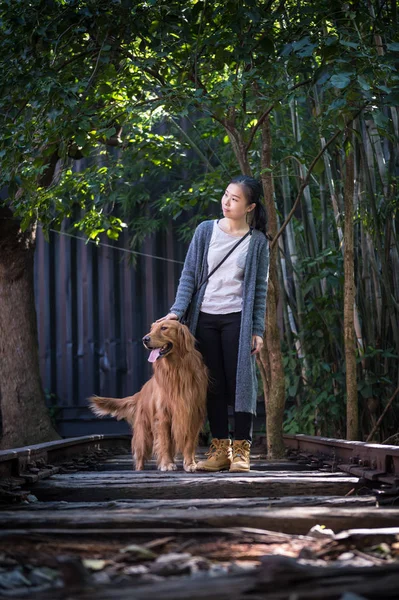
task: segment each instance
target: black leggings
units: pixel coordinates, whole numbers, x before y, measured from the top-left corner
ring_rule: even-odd
[[[209,370],[210,380],[207,398],[207,411],[212,437],[226,440],[229,436],[228,419],[228,405],[235,406],[236,383],[239,339],[241,319],[241,312],[217,315],[200,312],[196,333],[199,349]],[[246,412],[234,412],[235,422],[235,439],[252,441],[253,414]]]

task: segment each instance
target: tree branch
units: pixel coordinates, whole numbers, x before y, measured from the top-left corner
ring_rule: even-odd
[[[399,388],[398,386],[394,393],[388,401],[383,411],[374,427],[368,436],[366,440],[366,442],[367,442],[371,441],[374,435],[378,429],[387,411],[388,411],[392,404],[396,396],[399,392]]]
[[[257,131],[267,117],[273,109],[276,103],[272,104],[261,116],[258,120],[256,124],[252,129],[249,140],[246,145],[246,151],[248,151],[252,143]],[[294,85],[293,87],[289,89],[287,93],[291,92],[297,88],[310,83],[313,79],[309,79]],[[285,96],[285,95],[277,100],[277,102],[281,101]]]
[[[89,50],[85,51],[75,55],[69,59],[65,61],[57,68],[57,72],[58,72],[62,71],[65,67],[83,57],[88,56],[97,52],[98,52],[98,47],[96,47]]]
[[[164,86],[166,83],[164,79],[159,73],[148,67],[141,66],[140,68],[145,72],[149,74],[153,78],[155,79]],[[136,57],[129,51],[122,49],[124,48],[119,48],[120,53],[131,59],[132,61],[136,61]]]
[[[96,74],[98,67],[101,54],[103,48],[105,43],[105,37],[104,40],[101,45],[100,49],[99,49],[95,65],[92,73],[91,74],[85,90],[85,94],[87,93]]]

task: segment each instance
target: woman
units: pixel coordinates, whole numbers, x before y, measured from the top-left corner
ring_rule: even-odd
[[[207,459],[198,463],[197,470],[214,471],[228,469],[233,472],[249,471],[253,416],[256,412],[257,386],[255,355],[261,351],[263,341],[269,260],[268,242],[266,238],[266,214],[261,199],[262,188],[260,183],[251,177],[240,176],[231,180],[222,198],[223,219],[202,222],[197,228],[187,253],[174,304],[167,315],[158,321],[181,318],[190,305],[188,326],[197,339],[201,353],[209,370],[210,380],[207,401],[207,408],[212,440]],[[235,426],[234,443],[229,439],[228,420],[228,404],[234,406]],[[217,265],[236,246],[222,265]],[[208,274],[218,266],[216,270],[207,278]]]

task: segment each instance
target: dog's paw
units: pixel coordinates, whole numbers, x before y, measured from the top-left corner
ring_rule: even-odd
[[[166,463],[168,464],[159,465],[158,469],[161,471],[173,471],[177,470],[177,465],[174,463]]]
[[[184,464],[183,467],[186,472],[195,472],[197,467],[196,463],[194,462],[186,464]]]

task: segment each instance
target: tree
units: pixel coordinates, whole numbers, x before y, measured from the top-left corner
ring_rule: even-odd
[[[107,10],[108,3],[86,3],[58,1],[48,2],[38,0],[28,4],[21,2],[3,2],[1,7],[2,63],[0,84],[2,91],[0,106],[2,123],[1,162],[1,187],[7,190],[7,198],[0,206],[0,298],[2,308],[0,318],[0,390],[3,433],[2,448],[53,439],[56,435],[46,410],[39,372],[33,286],[33,258],[37,222],[46,225],[59,223],[73,212],[73,203],[60,203],[52,194],[63,169],[74,159],[87,155],[102,144],[118,144],[119,125],[117,115],[126,97],[119,99],[116,83],[118,79],[111,48],[106,37],[113,35],[109,28],[121,29],[125,12],[120,6],[117,14]],[[96,218],[92,200],[84,213],[92,232],[96,225],[114,236],[121,229],[121,221],[112,215]],[[84,208],[86,200],[84,196],[80,202]]]

